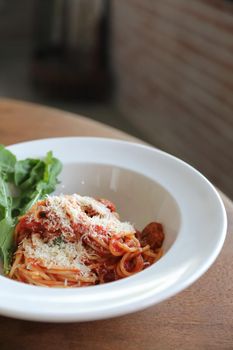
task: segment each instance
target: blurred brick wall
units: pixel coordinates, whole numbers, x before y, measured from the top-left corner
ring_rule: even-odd
[[[218,186],[233,198],[233,2],[221,0],[120,0],[113,0],[113,31],[114,35],[113,46],[113,52],[115,71],[117,82],[117,103],[121,112],[140,130],[143,137],[154,145],[184,159],[199,169]]]

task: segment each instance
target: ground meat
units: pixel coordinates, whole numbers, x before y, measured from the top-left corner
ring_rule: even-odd
[[[162,246],[164,239],[164,234],[163,227],[160,223],[154,222],[152,222],[146,226],[141,233],[138,230],[137,232],[137,236],[142,246],[149,244],[152,250],[153,249],[154,250],[159,248]]]

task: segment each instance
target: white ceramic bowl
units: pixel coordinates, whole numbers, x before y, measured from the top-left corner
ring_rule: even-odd
[[[151,221],[159,221],[163,223],[166,235],[164,246],[165,254],[157,263],[145,270],[131,277],[103,285],[72,289],[47,288],[28,285],[0,276],[0,314],[29,320],[63,322],[68,321],[83,321],[107,318],[130,313],[160,302],[176,294],[191,284],[207,270],[220,252],[226,233],[226,213],[220,197],[209,181],[193,168],[184,162],[170,155],[150,147],[121,141],[97,138],[78,138],[71,137],[39,140],[12,145],[8,148],[20,159],[28,157],[43,157],[50,149],[63,163],[63,171],[60,177],[61,183],[57,188],[56,193],[78,193],[95,197],[105,197],[116,203],[121,219],[131,221],[139,230]]]

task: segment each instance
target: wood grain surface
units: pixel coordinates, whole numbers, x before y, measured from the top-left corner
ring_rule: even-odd
[[[83,323],[57,324],[32,322],[12,319],[5,317],[0,317],[0,350],[6,350],[53,350],[57,349],[70,350],[82,349],[89,350],[95,349],[100,350],[120,349],[128,350],[151,349],[212,350],[233,349],[233,270],[232,261],[233,255],[232,251],[233,241],[233,204],[225,195],[221,194],[227,211],[228,221],[228,234],[222,252],[210,269],[196,282],[190,287],[176,296],[160,304],[139,312],[125,316],[107,320]],[[25,140],[45,137],[74,135],[79,136],[97,136],[112,137],[137,141],[128,135],[121,132],[84,118],[48,108],[9,100],[0,100],[0,143],[9,144]]]
[[[84,117],[78,116],[71,113],[30,103],[15,101],[7,99],[0,99],[0,143],[7,145],[28,140],[53,137],[72,136],[104,136],[111,138],[115,138],[134,141],[138,141],[137,139],[123,132]]]

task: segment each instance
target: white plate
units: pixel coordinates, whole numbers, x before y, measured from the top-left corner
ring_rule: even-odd
[[[61,183],[57,189],[56,193],[75,193],[105,197],[116,203],[122,218],[133,223],[140,229],[151,221],[161,221],[165,228],[166,235],[164,256],[153,266],[131,277],[103,285],[72,289],[47,288],[28,285],[0,276],[0,314],[30,320],[58,322],[96,320],[130,313],[160,302],[178,293],[195,281],[209,268],[219,254],[225,238],[227,225],[225,209],[217,192],[207,179],[196,170],[179,159],[151,147],[120,141],[97,138],[78,138],[71,137],[39,140],[22,143],[8,147],[20,159],[28,157],[43,157],[50,149],[63,163],[64,167],[61,176]]]

